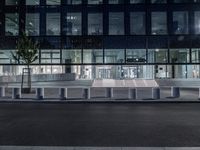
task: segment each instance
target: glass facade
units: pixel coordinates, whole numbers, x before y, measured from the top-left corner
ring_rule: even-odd
[[[16,0],[2,0],[0,3],[0,18],[0,75],[5,75],[20,74],[23,67],[11,58],[11,51],[15,51],[17,42],[20,36],[24,32],[40,45],[38,54],[39,58],[32,67],[34,73],[76,73],[77,78],[91,79],[96,78],[143,78],[147,79],[151,78],[200,78],[200,0],[102,0],[26,0],[22,1]]]

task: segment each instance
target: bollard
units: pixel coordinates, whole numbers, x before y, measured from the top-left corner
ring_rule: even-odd
[[[83,95],[84,99],[91,99],[90,90],[90,88],[86,88],[84,89],[83,90]]]
[[[36,91],[36,97],[39,101],[40,100],[44,99],[44,88],[37,88]]]
[[[113,88],[106,88],[106,98],[113,98],[114,94],[113,96]]]
[[[153,88],[152,89],[152,99],[160,99],[160,88],[155,87]]]
[[[129,96],[128,98],[131,100],[133,100],[137,99],[137,89],[135,89],[129,88],[129,94],[128,92]]]
[[[12,88],[12,99],[20,99],[21,97],[21,88]]]
[[[0,87],[0,97],[4,97],[5,95],[5,87]]]
[[[171,87],[171,97],[176,98],[180,97],[180,88],[178,87]]]
[[[67,88],[60,88],[59,90],[59,94],[60,100],[66,100],[67,98]]]

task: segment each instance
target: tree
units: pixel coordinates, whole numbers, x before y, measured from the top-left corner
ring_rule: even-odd
[[[12,58],[20,64],[25,64],[27,67],[28,72],[27,87],[28,85],[27,92],[30,93],[31,91],[31,72],[30,65],[38,59],[38,50],[39,46],[38,43],[34,42],[31,39],[30,40],[24,32],[23,34],[19,39],[18,43],[17,44],[17,50],[15,52],[11,52]]]

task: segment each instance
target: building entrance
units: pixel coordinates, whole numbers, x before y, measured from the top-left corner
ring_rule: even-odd
[[[110,79],[111,77],[111,69],[106,69],[108,68],[104,69],[106,68],[100,68],[102,69],[98,69],[98,78],[103,79]]]
[[[132,78],[130,79],[135,78],[140,78],[140,73],[142,72],[142,68],[140,66],[136,65],[137,66],[124,66],[123,69],[124,74],[124,78]]]

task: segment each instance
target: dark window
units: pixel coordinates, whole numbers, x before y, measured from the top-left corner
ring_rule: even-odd
[[[145,12],[131,12],[130,17],[130,34],[135,35],[143,35],[145,34],[146,26],[146,21]]]

